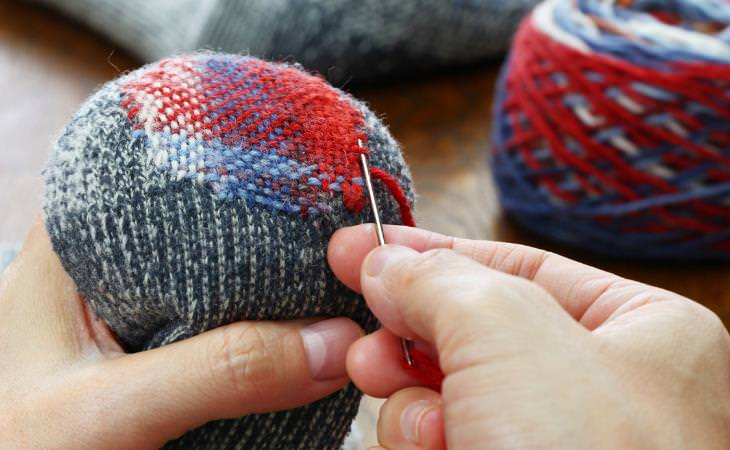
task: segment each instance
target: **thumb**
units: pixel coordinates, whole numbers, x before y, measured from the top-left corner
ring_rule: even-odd
[[[142,448],[154,443],[161,444],[209,421],[295,408],[323,398],[341,388],[349,381],[345,372],[345,358],[348,347],[363,334],[360,328],[350,319],[336,318],[314,323],[309,321],[273,322],[242,322],[224,326],[180,342],[149,351],[129,355],[105,362],[95,381],[105,383],[112,402],[104,413],[128,439],[141,441],[129,443],[130,448]]]
[[[386,244],[373,250],[364,261],[361,271],[361,286],[368,305],[384,326],[399,336],[426,341],[435,346],[438,352],[441,368],[447,376],[462,369],[508,355],[521,354],[553,339],[561,339],[567,330],[580,330],[577,324],[547,291],[528,280],[494,270],[467,257],[445,249],[431,250],[421,253],[407,247]]]

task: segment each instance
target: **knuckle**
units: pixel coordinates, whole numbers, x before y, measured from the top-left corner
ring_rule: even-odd
[[[560,257],[554,253],[543,250],[535,249],[519,245],[515,245],[509,247],[500,258],[496,265],[502,270],[528,280],[534,280],[540,271],[548,262]]]
[[[217,385],[239,398],[254,402],[262,398],[276,378],[277,373],[275,363],[276,346],[256,324],[237,324],[233,326],[227,326],[220,329],[218,339],[213,340],[208,352],[208,365],[211,369]]]
[[[727,329],[718,315],[709,309],[697,303],[690,301],[685,302],[687,310],[687,315],[691,317],[690,321],[699,325],[696,329],[700,329],[705,336],[714,344],[718,341],[726,341],[728,337]]]
[[[705,327],[712,324],[715,320],[716,315],[705,307],[688,299],[680,298],[676,300],[672,299],[675,303],[674,307],[679,320],[683,323],[692,326],[700,326]]]
[[[730,337],[720,317],[711,310],[700,304],[685,298],[673,299],[672,312],[669,325],[675,338],[680,338],[687,342],[691,342],[695,351],[714,353],[720,349],[727,349],[730,345]]]
[[[682,361],[681,367],[677,367],[686,377],[691,378],[695,377],[697,373],[715,373],[714,369],[718,364],[726,367],[730,346],[730,337],[720,317],[706,307],[692,301],[686,300],[678,302],[678,307],[675,312],[678,316],[672,331],[674,342],[682,341],[683,345],[679,346],[675,345],[668,349],[671,353],[671,361]]]

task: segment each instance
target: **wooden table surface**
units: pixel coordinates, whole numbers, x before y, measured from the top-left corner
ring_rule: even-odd
[[[494,239],[525,243],[551,250],[628,277],[676,291],[704,304],[722,316],[726,324],[730,324],[730,266],[726,264],[652,263],[600,258],[558,247],[522,231],[502,215],[490,177],[486,153],[488,149],[493,85],[498,67],[496,63],[481,69],[387,85],[347,88],[364,100],[382,117],[401,144],[412,171],[419,196],[416,216],[420,226],[447,234],[478,239]],[[0,242],[20,240],[40,206],[42,191],[41,171],[54,138],[85,98],[99,85],[124,71],[136,68],[139,62],[84,26],[39,8],[4,1],[0,5],[0,140]]]

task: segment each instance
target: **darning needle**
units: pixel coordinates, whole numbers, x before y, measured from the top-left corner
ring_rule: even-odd
[[[371,207],[373,213],[377,238],[379,246],[385,245],[383,226],[380,218],[379,211],[375,197],[369,168],[369,164],[367,156],[362,152],[360,155],[360,160],[365,180],[366,187]],[[408,366],[413,367],[414,365],[414,361],[411,352],[411,348],[412,342],[404,338],[401,338],[401,347],[403,355]],[[358,145],[362,148],[362,142],[358,139]]]

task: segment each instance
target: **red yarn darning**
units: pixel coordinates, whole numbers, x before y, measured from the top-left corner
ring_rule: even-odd
[[[301,213],[307,216],[309,205],[316,205],[334,191],[330,189],[336,179],[343,179],[337,184],[345,207],[358,214],[365,205],[364,188],[352,180],[362,176],[358,161],[360,152],[367,154],[367,136],[363,114],[320,77],[307,74],[294,67],[243,57],[213,57],[199,55],[166,60],[124,83],[122,104],[136,129],[146,129],[151,133],[169,133],[192,146],[218,140],[236,154],[240,148],[257,149],[262,152],[296,160],[316,169],[299,180],[291,180],[265,173],[242,180],[242,184],[271,185],[267,191],[255,193],[263,197],[287,188],[287,196],[293,199],[304,197],[310,200],[301,207]],[[384,183],[399,205],[404,225],[415,226],[406,196],[396,181],[383,170],[372,168],[373,176]],[[214,177],[249,176],[245,173],[231,173],[227,164],[220,164],[215,170]],[[308,183],[311,178],[319,181],[319,186]],[[203,160],[193,162],[205,165]]]
[[[366,146],[367,136],[363,114],[338,91],[327,84],[322,78],[307,74],[292,66],[267,62],[253,58],[233,56],[211,56],[204,54],[165,60],[123,83],[123,105],[136,129],[144,129],[150,133],[172,134],[191,148],[200,145],[216,156],[220,150],[211,143],[220,143],[235,156],[245,156],[240,149],[257,150],[263,155],[277,155],[306,165],[311,171],[297,180],[264,172],[249,175],[234,164],[219,164],[213,173],[205,172],[206,177],[237,178],[244,189],[248,184],[266,186],[253,194],[281,201],[275,194],[282,193],[292,203],[304,198],[307,202],[301,202],[301,213],[306,216],[310,209],[340,194],[344,205],[357,214],[365,206],[364,189],[352,179],[361,177],[358,159],[361,148],[359,142]],[[338,179],[336,191],[330,188]]]

